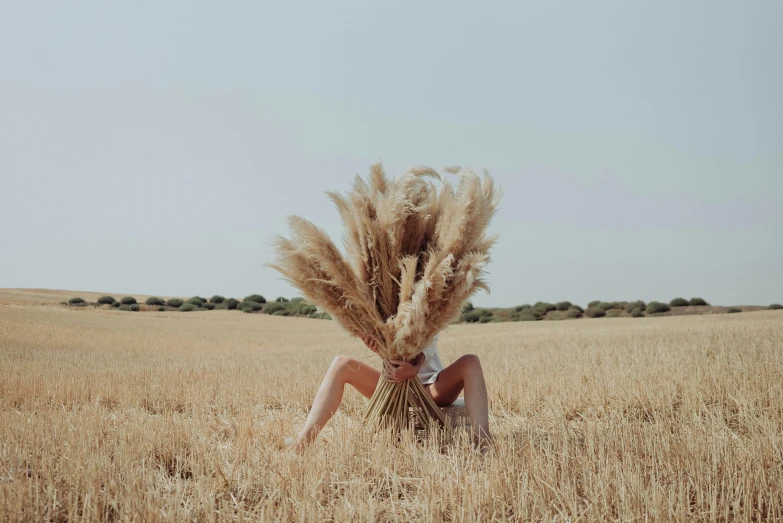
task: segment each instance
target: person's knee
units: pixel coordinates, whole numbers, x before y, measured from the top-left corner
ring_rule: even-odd
[[[474,354],[467,354],[460,358],[461,362],[467,369],[474,370],[481,370],[481,364],[480,360],[478,356]]]
[[[349,370],[352,364],[357,362],[355,359],[345,355],[338,355],[332,360],[331,367],[332,372],[337,373],[341,373]]]

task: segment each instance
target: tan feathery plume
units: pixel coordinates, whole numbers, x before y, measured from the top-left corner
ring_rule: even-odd
[[[343,241],[346,253],[345,257],[321,228],[299,217],[289,217],[291,238],[279,237],[275,243],[277,257],[272,265],[311,302],[328,313],[354,336],[368,336],[377,343],[381,358],[409,360],[414,357],[449,323],[458,315],[464,302],[479,289],[489,290],[483,277],[496,236],[487,236],[487,229],[499,205],[501,193],[485,170],[483,178],[462,167],[451,167],[444,170],[459,177],[456,186],[429,167],[412,168],[393,180],[388,178],[380,163],[372,164],[367,182],[357,175],[348,194],[326,193],[338,209],[345,230]],[[380,383],[366,413],[369,422],[385,421],[396,426],[407,426],[409,410],[429,427],[433,419],[442,421],[442,416],[417,378],[402,384]]]

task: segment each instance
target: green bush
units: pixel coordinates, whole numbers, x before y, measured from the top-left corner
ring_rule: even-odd
[[[641,317],[645,316],[641,307],[636,307],[630,311],[630,315],[635,318]]]
[[[492,321],[493,318],[490,316],[481,316],[479,320],[480,323],[487,323],[491,321]]]
[[[463,322],[472,323],[478,322],[480,320],[481,316],[480,312],[475,310],[466,313],[462,315],[462,320]]]
[[[198,306],[192,303],[184,303],[177,309],[181,312],[189,312],[198,310]]]
[[[286,298],[281,296],[277,298],[276,298],[275,302],[278,303],[287,303],[290,301]]]
[[[606,316],[606,311],[600,307],[594,306],[589,306],[585,313],[588,317],[593,318],[598,318]]]
[[[595,300],[588,303],[588,308],[598,306],[601,302],[601,300]]]
[[[216,306],[215,304],[210,302],[207,302],[203,304],[202,308],[209,310],[214,310]]]
[[[646,309],[646,304],[644,301],[638,300],[637,301],[631,302],[628,303],[625,308],[626,312],[630,313],[637,308],[642,310]]]
[[[463,305],[461,311],[463,314],[471,312],[474,308],[474,307],[471,301],[466,301]]]
[[[223,303],[225,303],[228,310],[236,310],[240,302],[234,298],[230,298]]]
[[[239,309],[249,308],[252,312],[261,311],[264,307],[265,306],[257,302],[248,301],[250,302],[241,302],[238,306]]]
[[[121,307],[121,306],[120,302],[116,301],[111,304],[113,306],[111,307],[117,308]]]
[[[178,298],[174,298],[167,300],[166,305],[170,306],[171,307],[178,308],[183,305],[184,301],[182,299]]]
[[[116,301],[112,296],[101,296],[97,301],[98,304],[106,304],[111,305],[117,302]]]
[[[679,307],[688,306],[689,304],[688,300],[683,299],[685,298],[677,297],[679,298],[672,299],[669,304],[672,307]]]
[[[568,315],[568,311],[554,311],[549,313],[545,316],[546,320],[551,321],[562,321],[560,320],[572,319]]]
[[[290,312],[289,311],[285,309],[280,309],[282,310],[278,310],[273,313],[271,313],[275,316],[289,316],[290,314]]]
[[[214,310],[227,310],[227,304],[224,302],[215,305]]]
[[[157,310],[160,312],[165,312],[167,310],[165,306],[159,306]]]
[[[118,308],[118,310],[123,311],[130,311],[130,309],[128,305],[120,305]]]
[[[623,310],[619,309],[611,308],[613,309],[606,310],[606,317],[609,318],[614,318],[619,317],[623,314]]]
[[[654,314],[663,313],[667,312],[671,310],[670,306],[664,303],[653,301],[648,304],[645,310],[646,314]]]
[[[223,296],[217,295],[213,295],[209,300],[209,302],[216,304],[220,304],[224,302],[225,298]]]
[[[773,305],[772,303],[769,307],[770,310],[779,310],[783,309],[783,305],[775,303]]]
[[[622,302],[601,302],[596,306],[602,310],[607,311],[614,309],[619,309],[621,310],[625,308],[626,304]]]
[[[160,306],[165,304],[165,301],[160,298],[153,296],[148,298],[145,302],[146,305],[156,306]]]
[[[84,299],[80,297],[73,297],[68,300],[68,304],[74,305],[78,305],[86,303]]]
[[[317,307],[313,305],[303,305],[299,310],[299,314],[306,315],[308,316],[315,313],[317,311]]]
[[[742,310],[738,308],[734,307],[731,307],[727,309],[727,313],[731,314],[734,313],[738,313],[742,312]]]
[[[567,301],[561,301],[563,302],[558,302],[555,306],[558,311],[567,311],[570,307],[571,309],[572,305],[571,302]]]
[[[120,300],[121,304],[125,305],[129,305],[137,303],[137,301],[134,297],[130,296],[125,296]]]
[[[252,302],[259,303],[263,304],[266,303],[266,299],[262,296],[257,294],[253,294],[244,298],[245,303],[246,302]]]
[[[524,312],[519,315],[519,321],[539,321],[540,317],[535,315],[528,312]]]
[[[263,312],[270,315],[280,310],[284,310],[286,308],[283,304],[275,302],[267,302],[263,307]]]
[[[584,311],[580,307],[576,306],[571,306],[567,311],[567,313],[568,317],[573,319],[580,318],[583,314]]]
[[[708,306],[709,304],[707,301],[701,298],[700,298],[695,297],[690,299],[689,304],[689,305],[694,306]]]
[[[194,306],[201,308],[204,302],[201,298],[196,296],[189,299],[184,303],[195,305]]]
[[[534,310],[536,310],[540,311],[544,314],[551,311],[556,310],[556,306],[553,304],[545,302],[537,302],[533,307]]]
[[[60,304],[61,305],[67,306],[68,304],[68,302],[66,301],[61,301]]]
[[[135,303],[130,305],[129,306],[129,310],[132,311],[136,312],[140,311],[140,308],[139,304]]]

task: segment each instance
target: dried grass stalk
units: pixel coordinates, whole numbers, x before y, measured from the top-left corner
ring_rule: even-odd
[[[481,178],[470,170],[454,167],[445,170],[459,178],[456,186],[429,167],[412,168],[395,179],[388,179],[381,164],[372,165],[367,181],[357,175],[347,195],[331,192],[327,195],[335,203],[345,228],[345,257],[324,231],[312,223],[297,216],[289,217],[290,238],[278,237],[275,243],[277,257],[272,265],[311,302],[327,312],[351,334],[373,338],[379,348],[379,355],[385,359],[410,359],[418,354],[438,332],[457,316],[464,301],[479,289],[489,290],[483,278],[495,237],[487,235],[487,229],[497,209],[501,195],[487,172]],[[408,426],[410,412],[429,427],[433,420],[443,423],[442,414],[415,377],[404,384],[392,385],[381,380],[367,408],[366,417],[372,423],[382,422],[399,427]]]

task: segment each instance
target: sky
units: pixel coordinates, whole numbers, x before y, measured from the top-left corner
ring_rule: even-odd
[[[165,295],[297,295],[270,267],[272,238],[286,232],[285,217],[295,213],[320,224],[339,242],[342,226],[324,191],[347,191],[355,173],[366,175],[371,163],[382,160],[391,176],[415,165],[488,169],[506,194],[491,230],[501,236],[488,271],[491,294],[476,295],[476,305],[507,306],[538,301],[655,300],[700,296],[715,304],[766,304],[783,301],[783,42],[783,3],[777,1],[415,2],[9,2],[0,1],[0,287],[45,288]]]

